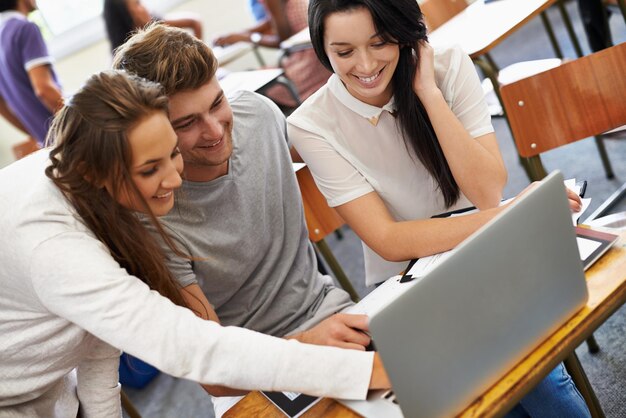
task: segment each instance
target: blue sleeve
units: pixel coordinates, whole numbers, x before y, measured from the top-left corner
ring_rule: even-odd
[[[26,70],[30,69],[33,65],[31,64],[44,63],[50,63],[52,59],[49,54],[48,50],[41,33],[37,25],[31,22],[27,22],[21,29],[19,33],[19,43],[22,47],[21,52],[21,60],[23,65]]]

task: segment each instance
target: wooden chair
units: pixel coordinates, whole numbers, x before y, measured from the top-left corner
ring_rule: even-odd
[[[561,49],[554,35],[554,31],[545,11],[540,14],[544,27],[558,58],[519,62],[500,69],[488,53],[474,59],[475,64],[480,67],[486,77],[483,83],[485,94],[494,92],[500,105],[493,103],[494,107],[492,114],[507,117],[501,98],[500,91],[501,86],[555,67],[561,65],[563,56]],[[465,10],[468,6],[466,0],[425,0],[419,4],[431,32]],[[577,55],[582,57],[582,50],[574,31],[569,16],[562,0],[558,0],[555,4],[559,9],[561,16]],[[612,169],[607,159],[602,159],[608,179],[613,177]],[[526,165],[526,160],[520,158],[520,162],[530,178],[530,170]]]
[[[466,0],[426,0],[420,3],[420,8],[424,16],[425,21],[429,31],[433,31],[464,10],[468,5]]]
[[[296,174],[302,197],[306,221],[309,233],[309,238],[315,245],[327,263],[339,283],[355,302],[359,301],[359,296],[349,280],[324,239],[328,234],[332,233],[345,224],[344,221],[333,208],[329,207],[325,198],[318,189],[308,168],[305,166],[296,171]]]
[[[501,94],[519,154],[527,160],[533,180],[539,180],[547,175],[540,158],[540,153],[592,136],[597,135],[626,124],[626,106],[623,101],[626,90],[626,79],[623,75],[623,70],[626,66],[626,42],[618,45],[564,64],[553,69],[502,87]],[[600,216],[626,195],[626,182],[618,191],[612,195],[592,217]],[[592,336],[587,342],[592,353],[600,350]],[[605,159],[607,154],[597,136],[597,142]]]
[[[544,177],[546,173],[540,158],[540,153],[592,136],[596,136],[626,124],[626,106],[624,100],[626,92],[626,78],[623,73],[626,63],[626,42],[610,48],[566,63],[555,68],[501,87],[502,98],[519,154],[527,159],[533,181]],[[600,138],[596,138],[602,159],[609,159]]]

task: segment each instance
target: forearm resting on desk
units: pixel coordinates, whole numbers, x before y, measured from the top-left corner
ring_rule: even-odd
[[[389,261],[404,261],[431,255],[452,249],[502,210],[502,206],[481,211],[467,216],[441,219],[422,219],[407,221],[396,221],[391,215],[379,195],[375,192],[371,192],[336,208],[339,214],[368,246],[382,257]]]

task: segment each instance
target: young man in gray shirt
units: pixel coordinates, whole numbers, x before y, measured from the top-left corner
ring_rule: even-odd
[[[352,304],[347,293],[334,286],[330,278],[318,273],[315,252],[308,238],[300,195],[287,144],[285,119],[276,106],[266,98],[250,92],[240,92],[227,101],[215,76],[217,62],[205,44],[180,30],[157,25],[137,34],[119,49],[113,65],[162,84],[170,99],[170,120],[178,136],[180,149],[185,163],[184,182],[173,210],[160,220],[180,251],[190,257],[175,254],[164,244],[170,267],[183,288],[198,283],[204,294],[195,296],[189,305],[205,318],[219,320],[224,325],[241,326],[271,335],[298,339],[303,342],[353,348],[363,350],[369,343],[366,316],[336,313]],[[225,388],[207,388],[214,396],[237,394]]]

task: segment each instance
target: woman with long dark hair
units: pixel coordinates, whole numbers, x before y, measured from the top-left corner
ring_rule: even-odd
[[[308,99],[288,118],[290,139],[311,170],[318,186],[328,200],[364,242],[367,284],[374,284],[397,274],[406,266],[406,260],[450,250],[502,210],[499,206],[507,176],[477,74],[471,61],[458,47],[434,51],[428,43],[426,29],[419,6],[414,0],[311,0],[309,6],[309,25],[312,43],[319,59],[333,74],[326,85]],[[588,416],[587,408],[561,364],[512,411],[513,416]],[[461,217],[431,219],[432,215],[472,205],[480,209],[477,213]],[[569,191],[572,209],[579,209],[580,199]]]
[[[174,192],[181,184],[182,159],[178,150],[178,140],[167,115],[168,102],[161,86],[118,70],[93,75],[82,89],[70,99],[54,120],[48,138],[54,142],[52,150],[44,149],[0,171],[0,345],[0,416],[59,417],[82,416],[121,416],[117,369],[121,349],[172,375],[204,383],[243,389],[291,390],[325,396],[364,398],[368,387],[390,386],[379,361],[372,353],[301,344],[234,327],[221,327],[217,322],[200,319],[188,307],[210,318],[216,318],[197,284],[180,288],[167,268],[158,238],[175,248],[156,220],[173,208]],[[137,213],[145,214],[160,233],[155,239],[145,228]]]

